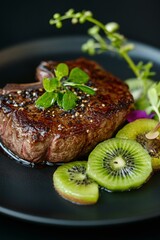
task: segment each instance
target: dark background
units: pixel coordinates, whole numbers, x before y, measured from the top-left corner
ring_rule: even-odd
[[[74,26],[68,21],[65,22],[64,27],[60,30],[48,24],[49,20],[55,12],[65,13],[68,9],[73,8],[77,11],[80,11],[84,9],[92,11],[95,17],[104,23],[115,21],[120,24],[120,31],[128,38],[143,42],[160,48],[160,5],[159,0],[122,0],[118,1],[108,0],[61,0],[32,0],[24,1],[16,0],[12,1],[6,0],[4,1],[0,0],[0,49],[15,44],[40,38],[44,38],[59,35],[82,34],[86,34],[87,26],[83,25]]]
[[[72,26],[69,22],[65,22],[63,27],[60,31],[54,27],[49,25],[49,20],[55,12],[63,13],[73,7],[76,11],[87,10],[91,10],[96,18],[105,23],[112,21],[115,21],[119,23],[121,32],[128,38],[151,45],[160,49],[160,4],[158,0],[137,0],[129,1],[121,0],[117,1],[109,0],[80,0],[47,0],[17,1],[19,0],[9,1],[5,0],[0,2],[0,49],[5,48],[25,42],[35,40],[41,38],[45,38],[63,35],[72,35],[86,34],[87,25]],[[29,223],[6,217],[7,216],[0,215],[0,240],[9,239],[61,239],[82,239],[87,237],[86,235],[93,237],[97,234],[99,238],[114,239],[118,237],[125,239],[160,239],[159,230],[159,226],[160,218],[147,221],[124,225],[95,228],[78,228],[76,229],[52,227]]]

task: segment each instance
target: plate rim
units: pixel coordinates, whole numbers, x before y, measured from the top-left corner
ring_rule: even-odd
[[[33,49],[34,54],[39,54],[39,46],[44,47],[40,49],[42,54],[47,49],[47,53],[48,51],[49,53],[50,49],[53,49],[59,53],[63,53],[63,47],[62,50],[56,48],[57,42],[64,41],[65,38],[66,49],[65,50],[66,52],[70,52],[70,50],[77,50],[76,44],[78,44],[80,46],[86,41],[90,38],[86,35],[65,35],[57,36],[57,35],[53,37],[39,38],[35,39],[21,42],[22,43],[12,45],[4,48],[0,50],[0,66],[2,65],[3,66],[7,60],[7,64],[10,60],[11,62],[19,57],[19,53],[17,54],[18,53],[20,49],[20,56],[23,56],[24,52],[26,56],[26,51],[28,48]],[[132,39],[128,39],[128,43],[133,43],[135,47],[132,51],[128,52],[131,57],[135,57],[137,54],[137,50],[144,59],[146,55],[150,55],[152,59],[153,54],[154,55],[158,56],[156,57],[158,58],[160,54],[160,48]],[[70,40],[74,41],[76,43],[75,45],[70,45]],[[10,58],[8,60],[8,54],[10,54]],[[46,42],[48,46],[47,48],[46,47]],[[104,53],[105,54],[108,52]]]
[[[94,227],[112,226],[125,224],[141,222],[145,220],[149,220],[154,219],[160,216],[160,211],[159,213],[155,212],[152,214],[147,214],[140,217],[132,217],[126,218],[128,217],[121,219],[122,218],[117,219],[107,220],[73,220],[57,219],[53,219],[45,217],[36,216],[23,213],[12,210],[2,207],[0,207],[0,213],[15,219],[15,218],[21,220],[33,223],[37,223],[47,225],[61,226],[78,227]]]

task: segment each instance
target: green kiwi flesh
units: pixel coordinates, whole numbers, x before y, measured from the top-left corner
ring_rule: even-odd
[[[125,125],[124,127],[117,132],[116,137],[116,138],[131,139],[135,140],[141,144],[148,152],[150,155],[152,159],[152,165],[154,170],[159,170],[160,168],[160,137],[158,137],[154,139],[148,139],[146,136],[147,133],[151,131],[157,126],[158,123],[159,122],[153,119],[149,119],[143,118],[145,119],[138,119]],[[159,132],[160,130],[160,129],[158,130]]]
[[[116,138],[111,138],[100,143],[95,147],[89,155],[88,159],[87,170],[87,174],[93,179],[101,186],[105,188],[106,190],[111,191],[124,191],[133,189],[138,188],[148,180],[152,172],[151,158],[145,149],[137,142],[133,140],[120,139]]]
[[[66,163],[62,165],[58,166],[58,167],[53,174],[53,181],[55,190],[64,198],[74,203],[85,205],[91,204],[95,204],[98,200],[99,196],[99,187],[97,183],[93,180],[88,177],[86,173],[87,163],[86,161],[73,161],[75,162]]]

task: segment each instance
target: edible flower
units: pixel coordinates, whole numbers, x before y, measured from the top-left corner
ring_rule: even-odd
[[[146,111],[142,110],[134,110],[130,112],[127,116],[127,121],[130,122],[137,120],[135,119],[145,118],[149,118],[149,119],[153,118],[155,114],[153,113],[147,114]]]

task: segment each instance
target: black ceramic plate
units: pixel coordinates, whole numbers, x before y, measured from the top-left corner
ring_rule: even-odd
[[[117,224],[137,221],[152,218],[160,215],[160,173],[155,173],[147,183],[139,189],[121,193],[110,193],[105,191],[101,191],[99,200],[97,204],[90,206],[82,206],[74,204],[63,199],[53,190],[52,177],[55,167],[48,166],[40,169],[27,167],[9,157],[1,149],[0,156],[0,212],[17,218],[39,223],[68,226],[97,226]],[[103,54],[92,57],[82,54],[81,49],[81,44],[86,41],[87,37],[77,37],[65,37],[50,39],[43,39],[39,41],[24,44],[7,49],[0,52],[0,81],[1,87],[8,83],[14,82],[21,83],[34,81],[36,67],[41,61],[50,59],[63,61],[63,60],[76,58],[82,56],[92,58],[97,61],[108,70],[112,72],[123,79],[131,76],[131,72],[125,62],[117,56],[110,54]],[[154,69],[157,73],[157,79],[160,74],[160,51],[154,48],[135,42],[136,49],[131,53],[135,61],[143,60],[145,62],[151,60],[154,64]]]

